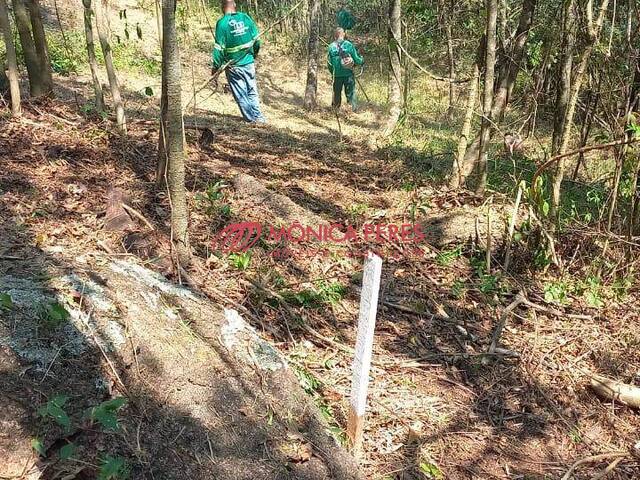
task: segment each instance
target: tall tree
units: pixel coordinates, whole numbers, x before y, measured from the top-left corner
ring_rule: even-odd
[[[38,97],[50,94],[46,81],[40,68],[40,63],[31,33],[31,24],[28,12],[23,0],[12,0],[13,10],[16,27],[18,31],[21,46],[29,80],[30,93],[31,97]]]
[[[97,30],[109,82],[111,94],[116,114],[116,120],[118,128],[121,133],[126,133],[126,120],[123,101],[117,76],[113,62],[113,58],[112,51],[107,33],[108,31],[107,19],[108,11],[106,3],[102,0],[97,0],[95,13]]]
[[[483,132],[490,137],[484,142],[481,134],[477,135],[473,142],[467,148],[464,159],[457,175],[452,175],[451,186],[455,188],[465,184],[467,178],[472,171],[478,160],[485,152],[489,145],[489,141],[495,131],[495,125],[502,121],[506,108],[509,103],[522,63],[531,26],[533,22],[536,5],[538,0],[523,0],[517,29],[510,42],[502,52],[499,64],[498,74],[495,79],[493,99],[490,115],[491,121],[488,129]]]
[[[400,118],[402,107],[402,75],[401,52],[400,44],[402,37],[401,0],[389,0],[388,50],[390,63],[390,70],[388,87],[389,95],[389,114],[387,122],[384,129],[384,135],[389,136],[394,130]]]
[[[176,5],[176,0],[163,0],[162,5],[163,42],[162,51],[162,89],[158,167],[159,179],[165,181],[168,190],[171,208],[172,247],[174,251],[174,257],[182,267],[187,266],[190,262],[191,254],[188,230],[188,212],[185,182],[185,156],[184,133],[182,110],[181,73],[181,65],[175,19]]]
[[[566,0],[563,16],[563,22],[561,52],[561,59],[558,63],[558,82],[556,100],[554,112],[554,126],[552,140],[552,154],[557,155],[563,134],[571,85],[575,40],[577,25],[575,13],[575,0]]]
[[[31,22],[34,45],[39,65],[39,69],[46,89],[48,94],[53,93],[53,84],[51,63],[49,57],[47,41],[42,19],[42,15],[39,0],[24,0],[29,12]]]
[[[307,79],[304,102],[306,110],[314,110],[317,106],[317,90],[318,74],[319,54],[320,50],[319,46],[320,32],[320,12],[321,0],[311,0],[311,7],[309,11],[309,25],[308,58]]]
[[[98,66],[95,53],[95,45],[93,33],[92,20],[94,14],[91,0],[83,0],[84,14],[84,28],[87,54],[91,73],[95,97],[95,106],[97,111],[100,112],[104,111],[104,98],[102,89],[98,74]]]
[[[486,25],[485,36],[486,40],[485,55],[485,68],[484,81],[483,104],[483,113],[481,126],[479,156],[477,161],[480,169],[480,177],[478,185],[478,191],[483,192],[486,186],[487,174],[487,150],[486,146],[490,140],[490,134],[492,118],[491,119],[494,94],[497,35],[497,21],[498,7],[497,0],[486,0]]]
[[[15,47],[11,30],[6,0],[0,0],[0,31],[2,31],[5,44],[8,69],[8,77],[10,92],[12,116],[19,116],[21,113],[21,103],[18,71]]]
[[[562,155],[567,152],[572,132],[573,121],[581,88],[585,78],[588,64],[592,53],[599,40],[600,34],[609,3],[609,0],[602,0],[597,18],[594,22],[593,9],[593,0],[588,0],[585,13],[587,26],[587,42],[579,58],[579,62],[574,77],[572,84],[562,131],[562,135],[558,150],[558,154]],[[557,168],[553,179],[551,205],[552,211],[557,214],[561,198],[561,185],[564,178],[566,166],[566,158],[561,158],[558,162]]]

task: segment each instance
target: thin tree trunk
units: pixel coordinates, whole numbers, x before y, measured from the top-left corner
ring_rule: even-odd
[[[389,0],[389,22],[388,45],[390,64],[390,71],[388,88],[389,92],[389,116],[384,131],[384,136],[388,136],[392,134],[400,118],[402,106],[402,90],[401,92],[402,80],[401,51],[398,43],[402,41],[401,4],[401,0]]]
[[[307,79],[304,103],[306,110],[314,110],[317,106],[318,73],[319,57],[320,15],[320,0],[312,0],[311,7],[309,13],[309,30],[308,53],[308,58]]]
[[[98,74],[98,67],[95,52],[95,45],[91,18],[94,14],[92,7],[91,0],[83,0],[84,12],[84,28],[88,60],[92,77],[95,97],[95,107],[98,112],[104,112],[104,99],[101,85]]]
[[[461,180],[461,170],[468,144],[470,135],[479,86],[479,68],[477,62],[474,67],[473,77],[471,81],[466,107],[465,116],[457,150],[457,155],[454,161],[453,174],[451,179],[450,186],[455,189],[459,188]]]
[[[483,114],[480,137],[480,146],[477,159],[479,168],[480,177],[478,185],[478,191],[483,193],[486,186],[487,174],[487,147],[490,140],[491,120],[491,112],[493,104],[495,76],[497,32],[497,19],[498,9],[497,0],[486,0],[487,19],[486,20],[486,42],[484,83],[483,102]]]
[[[30,96],[35,98],[48,94],[46,85],[39,67],[39,62],[31,33],[30,21],[28,12],[23,1],[24,0],[12,0],[13,10],[16,26],[18,32],[29,80],[30,92]]]
[[[509,54],[504,54],[502,60],[507,66],[501,70],[494,96],[490,116],[493,122],[488,130],[489,141],[495,130],[494,125],[501,122],[508,104],[520,70],[530,29],[533,21],[537,0],[523,0],[521,12],[513,46]],[[460,171],[460,186],[464,184],[472,171],[477,161],[488,146],[488,141],[484,142],[481,150],[481,137],[480,133],[468,147]]]
[[[6,57],[8,68],[8,77],[11,101],[11,109],[13,117],[21,115],[21,103],[18,71],[15,47],[11,30],[8,13],[8,8],[5,0],[0,0],[0,31],[2,31],[6,49]]]
[[[25,3],[29,12],[32,28],[34,46],[39,64],[39,67],[46,91],[47,95],[53,94],[53,86],[52,71],[44,27],[42,21],[42,17],[39,0],[26,0]]]
[[[162,7],[163,30],[162,71],[161,130],[159,150],[159,164],[166,165],[164,176],[169,194],[171,214],[172,246],[174,250],[175,258],[183,268],[190,263],[191,254],[188,230],[188,212],[185,182],[185,160],[184,133],[182,112],[181,71],[180,55],[175,20],[176,0],[163,0]]]
[[[108,29],[107,24],[107,16],[108,12],[105,4],[102,3],[102,0],[97,0],[95,13],[96,15],[96,23],[98,35],[103,55],[111,92],[113,102],[116,114],[116,121],[118,128],[121,133],[126,133],[126,118],[119,84],[113,61],[112,51],[107,34]]]
[[[452,20],[448,17],[453,15],[453,0],[448,9],[443,4],[442,8],[442,12],[440,16],[442,25],[446,36],[449,73],[449,78],[453,80],[455,79],[455,60],[452,31]],[[449,119],[453,118],[454,108],[455,87],[453,81],[449,81],[449,94],[448,101],[447,116]]]
[[[564,128],[568,102],[571,89],[571,83],[573,60],[577,23],[575,16],[575,9],[574,0],[568,0],[564,12],[563,32],[562,41],[562,59],[558,64],[558,74],[559,82],[555,106],[554,119],[554,127],[552,141],[552,155],[557,155],[559,150]]]
[[[563,130],[562,139],[557,153],[561,155],[566,153],[570,142],[573,123],[577,102],[588,64],[591,54],[597,42],[598,42],[601,29],[608,6],[609,0],[603,0],[600,9],[597,20],[593,23],[592,1],[589,0],[587,7],[588,29],[589,33],[589,41],[581,55],[579,64],[575,74],[568,105]],[[561,185],[564,177],[566,166],[566,158],[561,158],[558,163],[556,172],[553,180],[551,206],[553,214],[557,215],[560,204],[561,196]]]

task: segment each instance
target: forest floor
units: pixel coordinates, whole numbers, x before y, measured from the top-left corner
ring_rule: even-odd
[[[197,262],[190,276],[191,285],[225,306],[242,309],[248,320],[285,354],[304,388],[324,413],[336,438],[344,440],[363,253],[372,246],[361,241],[345,245],[319,245],[311,240],[287,245],[261,242],[245,254],[226,255],[216,249],[215,236],[228,225],[251,221],[267,226],[330,223],[362,229],[365,224],[421,224],[427,239],[416,247],[386,238],[373,247],[385,258],[361,470],[370,478],[525,479],[561,478],[574,462],[597,455],[630,452],[622,461],[607,455],[579,466],[573,478],[592,478],[616,460],[611,478],[640,478],[640,461],[633,454],[640,429],[640,417],[630,408],[599,399],[589,387],[585,371],[602,374],[629,383],[639,382],[640,303],[636,284],[625,288],[625,296],[608,295],[597,309],[567,285],[575,275],[589,271],[589,253],[601,238],[588,232],[565,232],[557,252],[568,261],[564,277],[553,270],[531,274],[531,257],[516,245],[509,274],[500,269],[504,254],[500,241],[511,204],[509,198],[494,192],[492,199],[495,244],[492,272],[483,268],[488,202],[474,194],[452,192],[423,174],[422,157],[397,146],[375,148],[372,141],[385,113],[376,103],[363,102],[362,114],[342,113],[340,128],[329,106],[330,87],[323,76],[320,82],[320,110],[310,114],[302,109],[304,78],[301,66],[271,51],[258,65],[262,98],[269,124],[253,127],[241,122],[230,94],[201,92],[196,107],[185,110],[188,149],[187,178],[191,216],[190,233]],[[82,76],[63,79],[57,100],[27,106],[21,120],[0,119],[0,182],[1,220],[4,226],[0,257],[29,259],[33,247],[69,259],[95,250],[114,256],[133,255],[162,272],[171,274],[168,261],[169,205],[165,194],[156,189],[157,99],[140,93],[152,80],[145,76],[125,81],[129,123],[127,136],[120,137],[109,122],[81,111],[90,91]],[[103,230],[108,195],[114,188],[125,192],[131,205],[148,221],[125,233]],[[521,291],[536,307],[518,305],[508,321],[499,343],[506,355],[485,355],[502,312]],[[205,54],[200,52],[193,79],[185,80],[185,100],[206,77]],[[3,273],[20,274],[26,263],[2,261]],[[550,304],[548,291],[559,292],[560,301]],[[214,135],[200,141],[205,127]]]

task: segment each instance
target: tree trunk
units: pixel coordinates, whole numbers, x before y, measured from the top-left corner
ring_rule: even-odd
[[[113,102],[116,113],[116,120],[118,128],[121,133],[126,133],[126,118],[117,75],[113,63],[113,59],[112,52],[107,34],[107,9],[105,4],[102,4],[102,0],[97,0],[95,13],[96,15],[96,23],[98,35],[103,55],[111,92]]]
[[[596,23],[593,25],[593,16],[590,10],[592,4],[588,1],[587,10],[587,17],[589,21],[588,30],[588,42],[580,57],[580,61],[576,71],[571,89],[567,111],[562,131],[562,138],[559,147],[558,154],[562,155],[567,152],[571,135],[573,123],[576,107],[582,84],[584,80],[589,60],[592,52],[599,39],[601,29],[608,6],[609,0],[602,0],[602,2]],[[558,163],[555,175],[553,180],[551,204],[552,214],[557,215],[560,204],[561,196],[561,185],[564,177],[566,166],[566,158],[561,158]]]
[[[468,144],[470,135],[479,86],[479,68],[477,62],[474,66],[474,71],[469,90],[464,121],[461,134],[458,145],[456,158],[454,159],[453,174],[451,179],[450,186],[455,189],[459,188],[461,180],[461,170]]]
[[[189,264],[191,256],[188,229],[188,216],[187,199],[185,183],[185,160],[184,133],[182,111],[181,74],[180,55],[175,20],[176,0],[162,0],[163,36],[162,61],[162,88],[159,155],[159,165],[165,165],[164,177],[170,198],[171,213],[172,247],[174,251],[174,258],[183,268]]]
[[[6,49],[6,59],[8,67],[8,77],[11,101],[11,109],[13,117],[21,115],[21,103],[18,71],[15,47],[11,30],[8,13],[8,8],[5,0],[0,0],[0,31],[2,31]]]
[[[53,94],[53,86],[52,71],[44,27],[42,21],[42,17],[39,0],[26,0],[25,3],[29,11],[33,34],[34,46],[36,53],[42,78],[48,95]]]
[[[84,28],[88,58],[93,83],[95,98],[95,103],[96,111],[100,112],[104,112],[104,99],[101,84],[98,75],[98,67],[95,52],[95,45],[94,41],[92,23],[91,19],[94,14],[92,9],[91,0],[83,0],[84,12]]]
[[[317,106],[317,94],[319,55],[320,19],[320,0],[312,0],[311,7],[309,13],[309,30],[308,53],[308,59],[307,80],[304,103],[306,110],[314,110]]]
[[[30,96],[35,98],[48,94],[46,84],[39,67],[39,62],[31,32],[29,15],[25,6],[22,0],[12,0],[13,9],[16,26],[19,36],[29,80],[30,92]]]
[[[558,77],[559,81],[555,106],[553,138],[552,141],[552,154],[557,156],[563,134],[563,129],[565,122],[568,101],[571,88],[571,84],[573,57],[577,24],[575,16],[575,11],[574,0],[568,0],[566,6],[564,13],[564,19],[562,43],[562,59],[558,64]]]
[[[501,73],[498,79],[497,85],[494,89],[493,103],[490,116],[493,122],[488,130],[488,140],[481,145],[482,135],[478,135],[467,149],[463,163],[460,170],[460,185],[464,185],[480,156],[484,154],[484,150],[488,147],[488,143],[495,130],[494,124],[501,122],[513,91],[523,58],[530,29],[533,21],[537,0],[523,0],[522,9],[513,45],[508,55],[504,52],[501,60],[505,67],[501,69]]]
[[[480,146],[477,160],[479,168],[480,177],[478,185],[478,192],[483,193],[486,186],[487,174],[487,148],[490,140],[491,120],[491,112],[493,103],[495,76],[497,33],[497,19],[498,9],[497,0],[486,0],[487,19],[486,20],[486,37],[485,68],[484,81],[483,104],[483,115],[480,136]]]
[[[402,81],[401,51],[399,45],[402,40],[401,0],[389,0],[389,22],[388,45],[390,64],[390,71],[388,88],[389,92],[389,116],[384,131],[384,136],[390,136],[393,132],[399,120],[402,107],[402,93],[401,89]]]

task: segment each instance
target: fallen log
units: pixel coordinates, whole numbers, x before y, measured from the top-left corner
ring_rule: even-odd
[[[592,374],[590,376],[590,384],[592,389],[600,396],[606,399],[614,400],[634,408],[640,408],[640,387],[633,386],[598,375]]]

